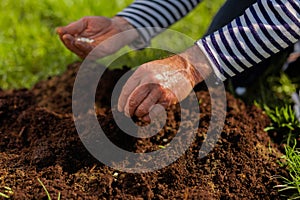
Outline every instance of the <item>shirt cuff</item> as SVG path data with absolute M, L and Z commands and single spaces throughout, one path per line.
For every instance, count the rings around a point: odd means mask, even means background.
M 123 18 L 127 20 L 138 32 L 139 33 L 139 37 L 132 42 L 133 43 L 128 44 L 129 47 L 136 50 L 143 49 L 149 46 L 152 38 L 148 33 L 147 28 L 146 28 L 141 24 L 138 21 L 138 19 L 136 19 L 131 16 L 130 17 L 126 16 L 126 13 L 122 11 L 123 12 L 119 12 L 116 16 L 122 17 Z
M 219 63 L 221 63 L 218 60 L 219 58 L 213 55 L 213 54 L 210 47 L 211 43 L 210 45 L 206 40 L 206 38 L 204 38 L 199 40 L 195 43 L 197 44 L 207 58 L 215 74 L 220 80 L 224 81 L 226 80 L 226 76 L 225 78 L 223 70 L 222 68 Z

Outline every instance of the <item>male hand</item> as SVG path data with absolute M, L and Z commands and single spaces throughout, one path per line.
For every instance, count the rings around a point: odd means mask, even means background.
M 182 100 L 187 97 L 195 85 L 203 80 L 203 76 L 207 76 L 211 71 L 208 62 L 206 58 L 198 47 L 194 46 L 182 54 L 173 56 L 162 60 L 157 60 L 141 65 L 128 80 L 124 86 L 121 92 L 118 103 L 118 110 L 125 113 L 128 117 L 136 116 L 146 123 L 151 121 L 149 114 L 151 111 L 151 117 L 159 114 L 157 110 L 153 109 L 155 104 L 160 104 L 165 108 Z M 196 65 L 199 69 L 194 68 Z
M 126 20 L 121 17 L 108 18 L 99 16 L 94 16 L 90 17 L 84 17 L 81 19 L 66 26 L 57 28 L 57 32 L 61 40 L 67 48 L 82 58 L 85 58 L 96 46 L 100 44 L 102 45 L 97 54 L 98 58 L 106 56 L 111 54 L 117 51 L 124 46 L 130 43 L 138 37 L 138 33 Z M 113 36 L 122 32 L 131 29 L 130 34 L 122 34 L 122 37 L 116 37 L 113 42 L 104 42 L 109 38 Z M 90 40 L 90 42 L 84 41 L 79 38 L 86 38 Z

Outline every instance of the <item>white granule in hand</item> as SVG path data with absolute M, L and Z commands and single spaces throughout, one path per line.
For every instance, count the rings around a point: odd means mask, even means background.
M 83 37 L 78 37 L 80 38 L 76 38 L 76 42 L 77 41 L 89 43 L 93 43 L 94 41 L 94 39 L 91 39 Z

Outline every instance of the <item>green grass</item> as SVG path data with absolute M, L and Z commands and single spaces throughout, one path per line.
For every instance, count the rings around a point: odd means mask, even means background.
M 263 107 L 266 113 L 269 117 L 271 119 L 271 123 L 267 128 L 266 126 L 265 131 L 274 131 L 282 135 L 284 140 L 282 142 L 288 143 L 288 141 L 295 141 L 293 140 L 299 138 L 300 128 L 300 122 L 298 121 L 292 108 L 290 105 L 286 104 L 285 106 L 281 107 L 276 107 L 272 109 L 266 105 Z
M 288 190 L 290 195 L 288 195 L 288 199 L 300 199 L 300 149 L 296 147 L 296 141 L 295 141 L 293 146 L 290 146 L 289 143 L 285 146 L 285 155 L 282 157 L 285 161 L 281 163 L 282 166 L 286 166 L 288 168 L 290 177 L 289 178 L 283 177 L 278 177 L 282 179 L 284 184 L 276 186 L 279 190 L 281 192 Z
M 12 189 L 6 186 L 2 187 L 0 187 L 0 197 L 2 197 L 6 199 L 10 199 L 11 195 L 13 195 L 13 193 Z
M 272 77 L 274 81 L 270 90 L 273 96 L 269 95 L 264 95 L 267 97 L 266 101 L 272 100 L 276 102 L 281 100 L 281 105 L 270 107 L 265 104 L 262 107 L 271 120 L 271 122 L 268 127 L 265 128 L 265 131 L 271 132 L 275 132 L 279 135 L 276 137 L 282 138 L 281 143 L 285 145 L 285 149 L 284 156 L 282 156 L 283 161 L 279 161 L 282 166 L 286 167 L 290 177 L 279 177 L 282 183 L 282 184 L 276 186 L 279 190 L 280 193 L 289 199 L 300 199 L 300 150 L 298 147 L 297 141 L 299 141 L 300 135 L 300 122 L 296 119 L 295 114 L 292 108 L 291 100 L 290 96 L 292 92 L 296 91 L 296 88 L 299 88 L 299 84 L 293 84 L 291 80 L 288 76 L 282 74 L 276 78 L 276 76 Z
M 47 196 L 47 198 L 48 200 L 52 200 L 52 199 L 46 187 L 40 179 L 39 178 L 37 179 L 40 184 L 43 188 Z M 58 200 L 62 199 L 61 198 L 61 194 L 59 191 L 57 199 Z
M 71 22 L 79 19 L 84 16 L 88 16 L 97 15 L 111 17 L 131 3 L 134 0 L 113 0 L 109 1 L 99 0 L 61 0 L 63 1 L 49 0 L 36 1 L 32 0 L 18 0 L 14 1 L 8 0 L 2 0 L 0 6 L 0 78 L 0 87 L 5 89 L 10 88 L 30 87 L 36 82 L 49 76 L 63 72 L 68 64 L 79 59 L 67 50 L 61 43 L 55 33 L 55 27 L 65 25 Z M 197 39 L 204 33 L 210 22 L 212 17 L 225 0 L 215 0 L 213 1 L 205 1 L 199 6 L 187 17 L 172 27 L 174 29 L 178 31 L 183 32 L 192 38 Z M 133 55 L 128 59 L 123 61 L 123 65 L 133 66 L 143 61 L 147 56 L 147 60 L 154 59 L 158 56 L 147 53 L 146 55 Z M 139 60 L 139 62 L 134 61 Z

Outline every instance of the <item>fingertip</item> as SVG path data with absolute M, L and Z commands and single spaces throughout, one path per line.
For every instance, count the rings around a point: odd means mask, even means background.
M 125 103 L 122 101 L 121 100 L 121 95 L 119 98 L 118 104 L 118 108 L 119 112 L 124 112 Z
M 57 34 L 62 35 L 66 34 L 66 32 L 64 28 L 62 27 L 58 27 L 55 29 Z
M 63 37 L 63 39 L 72 40 L 74 38 L 69 34 L 64 34 Z
M 123 109 L 119 103 L 118 102 L 117 108 L 119 112 L 123 112 Z
M 151 119 L 149 115 L 145 115 L 147 116 L 142 117 L 142 121 L 147 122 L 145 123 L 150 123 L 151 121 Z
M 130 110 L 131 108 L 130 103 L 131 95 L 125 95 L 122 91 L 121 94 L 119 98 L 118 107 L 120 108 L 121 112 L 125 112 L 124 113 L 127 117 L 131 117 Z
M 75 41 L 74 38 L 74 37 L 69 34 L 66 34 L 62 36 L 62 38 L 65 42 L 69 44 L 70 48 L 72 44 L 73 46 Z
M 124 108 L 124 112 L 125 116 L 130 117 L 131 117 L 129 110 L 129 106 L 127 102 Z
M 61 37 L 62 39 L 62 40 L 67 48 L 76 54 L 82 59 L 84 59 L 86 55 L 79 49 L 77 48 L 75 44 L 75 40 L 73 36 L 69 34 L 66 34 Z
M 121 105 L 121 101 L 120 100 L 121 96 L 119 96 L 117 106 L 117 108 L 119 112 L 123 112 L 123 106 Z

